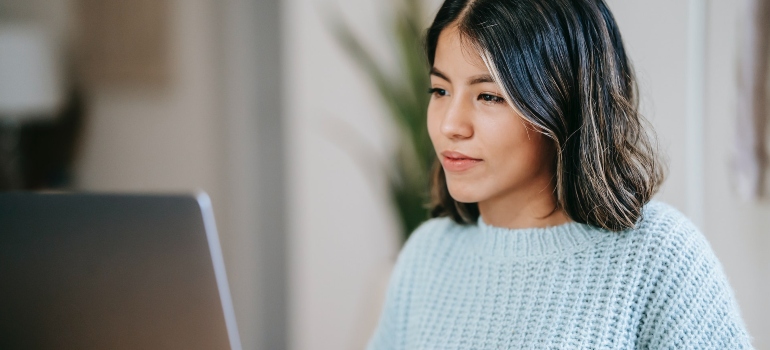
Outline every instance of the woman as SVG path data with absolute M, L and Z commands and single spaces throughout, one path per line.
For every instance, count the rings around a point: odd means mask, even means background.
M 638 110 L 635 79 L 613 17 L 603 0 L 446 0 L 427 33 L 426 47 L 431 70 L 431 98 L 427 119 L 429 133 L 440 162 L 434 172 L 432 218 L 415 230 L 401 251 L 392 276 L 380 322 L 367 348 L 371 349 L 741 349 L 752 347 L 723 269 L 702 234 L 682 214 L 666 204 L 650 201 L 663 179 L 663 171 Z

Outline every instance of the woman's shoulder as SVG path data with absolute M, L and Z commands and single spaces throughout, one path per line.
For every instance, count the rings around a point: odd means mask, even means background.
M 644 206 L 641 220 L 633 231 L 647 248 L 646 251 L 650 258 L 664 263 L 663 265 L 673 270 L 690 269 L 696 268 L 695 265 L 701 265 L 700 268 L 722 268 L 707 239 L 696 225 L 683 213 L 671 205 L 660 201 L 651 201 Z
M 652 231 L 666 231 L 675 230 L 683 225 L 693 224 L 683 213 L 673 206 L 667 203 L 657 200 L 652 200 L 643 206 L 641 218 L 637 225 L 637 229 L 647 232 Z
M 644 326 L 641 332 L 641 341 L 651 348 L 664 347 L 681 348 L 685 347 L 708 348 L 751 348 L 750 339 L 741 318 L 739 308 L 722 266 L 706 238 L 692 221 L 671 205 L 654 200 L 646 205 L 637 229 L 633 230 L 641 248 L 637 253 L 645 258 L 646 283 L 651 283 L 655 296 L 646 308 Z
M 633 230 L 649 238 L 672 244 L 676 242 L 698 240 L 705 240 L 705 238 L 695 224 L 685 215 L 675 207 L 667 203 L 656 200 L 652 200 L 643 207 L 641 218 L 637 225 Z

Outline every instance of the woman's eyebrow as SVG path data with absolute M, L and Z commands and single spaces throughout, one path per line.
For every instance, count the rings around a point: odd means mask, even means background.
M 478 75 L 473 77 L 468 80 L 468 84 L 471 85 L 481 83 L 493 83 L 495 82 L 491 75 L 487 74 L 481 74 L 483 75 Z
M 430 75 L 433 75 L 438 77 L 442 79 L 447 81 L 447 82 L 451 83 L 451 80 L 442 72 L 436 68 L 435 67 L 431 67 L 430 71 Z
M 495 83 L 494 79 L 488 74 L 483 74 L 472 77 L 468 80 L 468 85 L 483 83 Z M 430 71 L 430 75 L 436 76 L 450 83 L 451 81 L 445 74 L 435 67 L 431 67 Z

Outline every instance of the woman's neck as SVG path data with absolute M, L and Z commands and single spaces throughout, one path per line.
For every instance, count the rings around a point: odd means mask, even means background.
M 524 191 L 514 191 L 510 193 L 483 201 L 478 203 L 479 212 L 484 219 L 484 222 L 492 226 L 511 228 L 549 227 L 566 223 L 571 221 L 567 214 L 562 208 L 558 208 L 552 189 L 548 188 L 531 193 Z

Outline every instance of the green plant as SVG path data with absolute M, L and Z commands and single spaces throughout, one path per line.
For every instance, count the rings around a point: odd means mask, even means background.
M 391 198 L 398 212 L 405 238 L 422 222 L 428 218 L 428 210 L 427 206 L 430 168 L 436 158 L 427 131 L 426 119 L 427 108 L 430 96 L 427 91 L 430 86 L 429 69 L 422 45 L 423 23 L 423 9 L 419 0 L 401 0 L 401 6 L 394 17 L 392 29 L 396 44 L 394 51 L 399 55 L 398 62 L 399 68 L 395 74 L 387 71 L 377 60 L 346 22 L 337 17 L 331 21 L 331 27 L 336 38 L 345 50 L 362 70 L 366 73 L 381 97 L 398 129 L 399 141 L 392 173 L 388 174 Z

